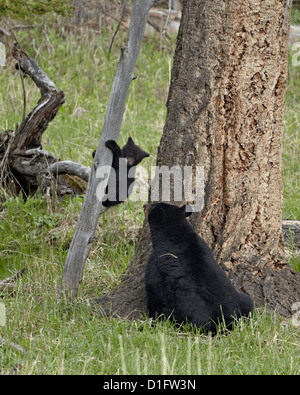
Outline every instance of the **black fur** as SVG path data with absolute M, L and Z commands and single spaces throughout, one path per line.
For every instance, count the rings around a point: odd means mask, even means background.
M 253 309 L 253 302 L 247 294 L 239 293 L 231 283 L 224 272 L 215 260 L 210 249 L 204 241 L 194 230 L 185 217 L 192 213 L 185 213 L 185 206 L 180 208 L 166 203 L 159 203 L 151 206 L 148 212 L 148 220 L 150 227 L 153 247 L 153 251 L 147 263 L 145 278 L 148 310 L 151 317 L 169 317 L 179 323 L 189 323 L 193 325 L 215 333 L 217 324 L 224 322 L 230 330 L 235 317 L 248 316 Z

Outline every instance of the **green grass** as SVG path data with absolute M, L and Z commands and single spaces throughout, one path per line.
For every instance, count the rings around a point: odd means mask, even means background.
M 44 298 L 40 306 L 36 304 L 35 290 L 34 286 L 26 298 L 16 295 L 12 306 L 7 300 L 7 313 L 8 319 L 5 329 L 0 331 L 1 335 L 24 348 L 25 355 L 7 345 L 0 349 L 0 362 L 3 373 L 9 373 L 18 362 L 22 361 L 22 368 L 20 374 L 117 374 L 206 374 L 299 374 L 300 359 L 299 348 L 299 333 L 291 324 L 281 323 L 276 317 L 262 313 L 257 313 L 256 317 L 237 326 L 231 334 L 219 333 L 213 338 L 183 327 L 179 330 L 167 322 L 154 325 L 150 320 L 130 321 L 118 319 L 100 319 L 96 316 L 91 316 L 87 308 L 79 304 L 66 314 L 56 300 Z
M 175 328 L 168 322 L 154 325 L 150 320 L 130 321 L 118 319 L 102 319 L 90 313 L 85 301 L 108 292 L 120 283 L 121 274 L 125 270 L 134 251 L 137 233 L 143 219 L 140 203 L 128 202 L 105 213 L 99 221 L 94 243 L 87 261 L 80 289 L 78 304 L 65 310 L 63 304 L 56 299 L 65 260 L 82 204 L 82 198 L 48 202 L 39 195 L 24 202 L 22 198 L 8 198 L 0 210 L 0 281 L 25 267 L 26 273 L 16 284 L 15 294 L 5 292 L 0 300 L 6 306 L 6 324 L 0 327 L 0 336 L 25 348 L 24 355 L 8 344 L 0 346 L 0 374 L 9 373 L 18 362 L 22 361 L 21 374 L 262 374 L 300 374 L 299 331 L 290 321 L 284 322 L 267 312 L 257 312 L 249 322 L 244 322 L 230 334 L 219 334 L 212 339 L 198 332 L 191 332 L 187 327 Z M 91 153 L 97 145 L 104 118 L 111 85 L 125 35 L 121 32 L 117 35 L 112 53 L 108 54 L 112 31 L 107 30 L 101 35 L 67 33 L 62 37 L 58 18 L 48 18 L 48 31 L 43 32 L 43 20 L 36 19 L 37 30 L 18 33 L 19 40 L 67 97 L 65 102 L 43 137 L 44 147 L 61 159 L 70 159 L 86 165 L 92 164 Z M 131 84 L 119 142 L 124 143 L 129 135 L 151 155 L 145 166 L 154 165 L 157 147 L 162 134 L 166 113 L 165 108 L 175 41 L 161 41 L 149 37 L 143 44 L 135 72 L 139 78 Z M 300 68 L 290 67 L 286 107 L 283 158 L 284 218 L 300 219 L 299 202 L 299 152 Z M 7 67 L 0 71 L 0 131 L 11 128 L 22 119 L 22 90 L 13 60 L 8 59 Z M 27 77 L 26 85 L 28 111 L 34 106 L 39 96 L 38 90 Z M 295 255 L 290 261 L 299 271 L 299 259 Z
M 285 126 L 283 138 L 282 174 L 283 180 L 283 195 L 284 199 L 283 210 L 283 217 L 286 219 L 291 219 L 300 220 L 300 119 L 299 115 L 300 111 L 300 66 L 296 67 L 292 65 L 292 53 L 289 57 L 289 83 L 286 95 L 285 122 Z

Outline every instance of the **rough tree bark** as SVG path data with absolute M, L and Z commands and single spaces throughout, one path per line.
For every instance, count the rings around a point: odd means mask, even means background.
M 168 110 L 165 127 L 158 151 L 157 165 L 180 166 L 204 165 L 205 169 L 205 201 L 203 210 L 190 217 L 194 227 L 211 247 L 217 260 L 237 288 L 248 293 L 254 298 L 256 305 L 276 309 L 283 316 L 290 316 L 293 302 L 300 301 L 300 276 L 286 263 L 281 226 L 282 211 L 281 157 L 285 87 L 287 80 L 287 47 L 289 22 L 284 23 L 287 0 L 252 0 L 238 1 L 184 0 L 181 25 L 178 36 L 167 106 Z M 122 316 L 136 317 L 145 310 L 144 268 L 152 247 L 148 227 L 145 222 L 139 237 L 135 254 L 119 288 L 109 295 L 95 300 L 107 311 L 113 311 Z
M 81 212 L 74 236 L 67 257 L 61 283 L 61 290 L 72 297 L 76 297 L 78 293 L 79 283 L 81 279 L 87 257 L 92 245 L 102 206 L 102 202 L 99 198 L 98 189 L 101 183 L 101 189 L 104 191 L 108 181 L 109 171 L 105 180 L 97 175 L 97 169 L 105 168 L 110 168 L 112 163 L 112 155 L 110 150 L 105 146 L 105 142 L 110 139 L 117 140 L 121 128 L 127 95 L 129 86 L 134 77 L 133 73 L 142 41 L 149 11 L 155 0 L 134 0 L 132 7 L 132 15 L 125 46 L 122 48 L 121 55 L 112 87 L 105 119 L 94 161 L 90 174 L 87 188 Z

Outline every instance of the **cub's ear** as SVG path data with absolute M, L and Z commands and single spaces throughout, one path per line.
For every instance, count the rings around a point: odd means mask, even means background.
M 127 143 L 128 144 L 134 144 L 134 142 L 132 138 L 130 137 L 129 136 Z
M 142 159 L 143 159 L 150 156 L 150 154 L 144 151 L 142 151 Z
M 191 205 L 187 204 L 185 206 L 184 204 L 181 208 L 180 206 L 180 210 L 184 212 L 186 218 L 187 217 L 188 217 L 192 215 L 193 213 L 193 209 Z

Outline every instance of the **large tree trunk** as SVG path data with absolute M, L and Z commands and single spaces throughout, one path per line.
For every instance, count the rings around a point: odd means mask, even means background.
M 217 260 L 237 288 L 248 293 L 254 298 L 256 305 L 278 310 L 281 315 L 288 316 L 291 312 L 293 303 L 300 300 L 300 276 L 286 263 L 281 225 L 282 209 L 281 162 L 284 103 L 287 74 L 287 59 L 288 21 L 284 23 L 286 12 L 286 0 L 235 0 L 229 1 L 185 0 L 172 73 L 171 85 L 167 104 L 168 110 L 165 128 L 158 151 L 157 166 L 192 166 L 201 165 L 205 167 L 205 201 L 203 210 L 190 218 L 193 226 L 211 247 Z M 105 308 L 110 308 L 122 315 L 135 315 L 145 310 L 144 268 L 151 249 L 148 226 L 145 222 L 137 244 L 137 249 L 121 286 L 110 295 L 97 301 Z

